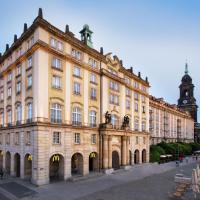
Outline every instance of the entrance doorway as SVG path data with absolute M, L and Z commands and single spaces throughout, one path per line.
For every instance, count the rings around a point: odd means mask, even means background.
M 119 155 L 117 151 L 113 151 L 112 154 L 112 167 L 115 171 L 116 170 L 120 168 L 119 158 Z
M 59 154 L 55 154 L 51 156 L 49 163 L 49 175 L 50 181 L 55 181 L 64 180 L 64 157 L 61 155 Z
M 32 175 L 32 155 L 28 154 L 26 154 L 24 158 L 24 174 L 25 178 L 30 179 L 31 179 Z
M 98 170 L 98 156 L 96 152 L 92 152 L 91 154 L 90 152 L 89 159 L 89 172 L 97 172 Z
M 139 150 L 135 150 L 134 155 L 134 162 L 135 164 L 139 164 Z
M 20 177 L 20 156 L 17 152 L 14 156 L 14 169 L 15 175 L 16 177 Z
M 71 161 L 71 172 L 72 176 L 83 175 L 83 158 L 82 154 L 78 153 L 76 153 L 72 156 Z
M 142 163 L 146 163 L 146 150 L 144 148 L 142 151 Z

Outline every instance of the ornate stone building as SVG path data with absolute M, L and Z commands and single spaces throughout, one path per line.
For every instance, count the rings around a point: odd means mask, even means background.
M 150 125 L 149 129 L 151 134 L 151 144 L 156 144 L 162 142 L 162 141 L 167 142 L 185 142 L 189 143 L 194 141 L 194 121 L 190 114 L 184 111 L 177 107 L 177 105 L 172 105 L 164 101 L 163 98 L 156 98 L 152 96 L 150 96 L 150 111 L 149 109 L 150 115 L 149 117 L 150 121 Z
M 7 44 L 6 50 L 0 58 L 0 167 L 4 168 L 9 175 L 30 179 L 33 184 L 40 185 L 45 184 L 52 180 L 59 179 L 63 180 L 79 175 L 85 175 L 95 171 L 104 171 L 109 174 L 115 169 L 149 161 L 149 84 L 147 78 L 143 80 L 140 74 L 135 75 L 131 69 L 124 68 L 122 63 L 117 56 L 113 57 L 109 54 L 103 55 L 103 48 L 99 51 L 93 49 L 92 38 L 92 32 L 86 24 L 81 32 L 81 41 L 76 38 L 67 25 L 65 32 L 58 29 L 45 20 L 40 9 L 37 17 L 29 28 L 24 23 L 24 31 L 20 37 L 14 36 L 14 41 L 10 48 Z

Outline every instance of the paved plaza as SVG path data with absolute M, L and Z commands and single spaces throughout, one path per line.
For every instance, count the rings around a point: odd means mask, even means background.
M 38 187 L 32 185 L 28 182 L 17 179 L 9 178 L 0 182 L 0 200 L 16 200 L 20 199 L 25 200 L 31 199 L 36 200 L 107 200 L 152 200 L 164 200 L 171 199 L 170 196 L 175 190 L 174 176 L 178 173 L 182 173 L 186 176 L 191 177 L 192 168 L 195 168 L 197 162 L 191 158 L 188 163 L 184 162 L 181 166 L 177 167 L 174 162 L 159 165 L 157 164 L 150 164 L 138 165 L 126 171 L 122 170 L 117 170 L 113 175 L 104 175 L 104 174 L 72 182 L 58 182 Z M 182 200 L 186 200 L 194 199 L 190 189 L 182 198 Z

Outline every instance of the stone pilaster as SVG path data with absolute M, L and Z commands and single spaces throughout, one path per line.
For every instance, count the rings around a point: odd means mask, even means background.
M 126 144 L 127 140 L 126 142 L 126 136 L 122 136 L 122 159 L 121 157 L 122 162 L 122 166 L 125 166 L 127 164 L 127 160 L 126 151 L 127 151 Z
M 109 136 L 105 135 L 103 137 L 103 168 L 106 169 L 108 168 L 108 137 Z
M 16 173 L 14 167 L 15 169 L 15 164 L 14 155 L 15 154 L 11 153 L 11 160 L 10 173 L 11 176 L 16 176 Z
M 108 168 L 112 168 L 112 136 L 109 136 L 108 139 Z
M 20 178 L 24 179 L 24 157 L 22 154 L 20 157 Z

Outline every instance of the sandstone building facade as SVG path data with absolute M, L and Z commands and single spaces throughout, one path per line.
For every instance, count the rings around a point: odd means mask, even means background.
M 0 159 L 0 167 L 4 168 L 9 175 L 30 179 L 32 183 L 39 185 L 46 184 L 55 179 L 65 180 L 78 175 L 86 175 L 91 172 L 102 171 L 109 173 L 116 169 L 149 161 L 149 147 L 150 143 L 149 126 L 149 84 L 147 79 L 142 79 L 140 73 L 136 76 L 131 69 L 125 69 L 117 56 L 105 55 L 102 48 L 99 52 L 92 48 L 92 32 L 86 24 L 81 32 L 81 40 L 76 39 L 67 25 L 65 32 L 58 29 L 45 20 L 40 9 L 38 16 L 30 27 L 24 26 L 24 31 L 20 37 L 14 36 L 14 42 L 10 48 L 7 44 L 5 53 L 0 58 Z

